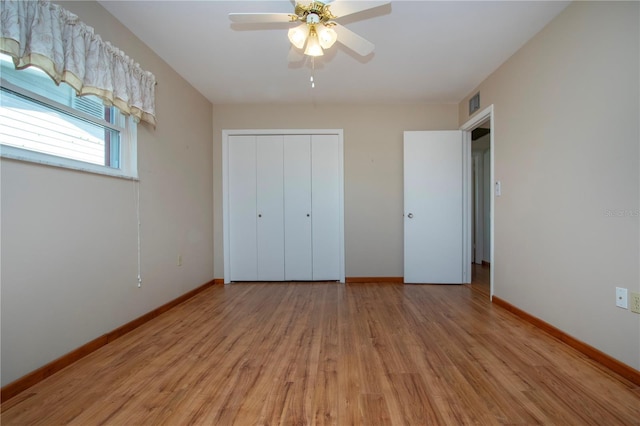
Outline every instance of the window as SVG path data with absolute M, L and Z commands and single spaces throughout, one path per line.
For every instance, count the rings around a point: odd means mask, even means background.
M 124 116 L 115 106 L 105 107 L 101 99 L 93 95 L 77 96 L 72 88 L 64 82 L 58 85 L 44 72 L 34 67 L 30 67 L 23 70 L 15 70 L 12 60 L 9 56 L 0 53 L 0 154 L 5 157 L 123 177 L 137 177 L 136 154 L 136 125 L 132 118 Z

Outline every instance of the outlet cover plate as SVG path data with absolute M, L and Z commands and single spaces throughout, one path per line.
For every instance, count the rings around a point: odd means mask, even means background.
M 616 306 L 624 309 L 628 309 L 628 300 L 627 289 L 625 288 L 616 287 Z

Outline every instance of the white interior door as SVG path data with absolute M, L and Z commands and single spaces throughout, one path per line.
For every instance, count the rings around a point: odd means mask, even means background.
M 257 264 L 257 224 L 256 215 L 257 211 L 256 198 L 256 136 L 238 136 L 229 136 L 228 153 L 228 206 L 229 212 L 228 216 L 229 242 L 228 247 L 230 281 L 254 281 L 258 279 Z
M 284 234 L 285 238 L 285 281 L 312 280 L 312 245 L 311 220 L 311 135 L 284 135 L 284 204 L 285 226 Z
M 256 198 L 257 202 L 257 269 L 258 281 L 284 281 L 284 202 L 283 159 L 283 136 L 279 135 L 257 136 Z
M 340 222 L 341 214 L 341 192 L 340 188 L 341 178 L 340 144 L 338 135 L 312 135 L 311 149 L 312 169 L 312 234 L 313 280 L 341 280 L 341 269 L 340 260 L 342 251 L 341 244 L 342 239 Z
M 463 142 L 461 131 L 405 131 L 404 136 L 404 282 L 409 283 L 435 283 L 450 284 L 463 282 Z

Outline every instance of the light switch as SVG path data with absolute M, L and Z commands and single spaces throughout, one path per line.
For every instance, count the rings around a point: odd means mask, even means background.
M 495 184 L 495 195 L 497 196 L 501 196 L 501 181 L 496 181 Z

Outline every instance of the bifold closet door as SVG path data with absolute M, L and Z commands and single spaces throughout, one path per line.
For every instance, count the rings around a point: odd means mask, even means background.
M 285 279 L 284 270 L 284 201 L 283 148 L 283 135 L 274 135 L 272 136 L 258 136 L 256 141 L 257 155 L 256 179 L 257 195 L 257 279 L 261 281 L 281 281 Z
M 341 186 L 341 144 L 339 135 L 288 135 L 229 135 L 227 153 L 228 245 L 229 281 L 337 281 L 343 278 L 342 265 Z
M 311 135 L 284 135 L 284 207 L 285 227 L 284 231 L 285 241 L 285 280 L 291 281 L 306 280 L 312 280 L 312 241 L 311 226 L 312 222 L 311 193 Z
M 254 281 L 258 279 L 257 260 L 257 220 L 256 216 L 257 210 L 256 165 L 257 161 L 256 154 L 256 136 L 230 136 L 228 145 L 229 213 L 229 245 L 230 281 Z
M 229 167 L 229 249 L 231 281 L 284 281 L 284 221 L 283 192 L 283 136 L 231 136 L 228 155 Z
M 311 135 L 311 141 L 312 223 L 312 253 L 313 265 L 312 272 L 313 280 L 340 280 L 340 210 L 341 206 L 340 197 L 340 174 L 339 137 L 335 135 Z

